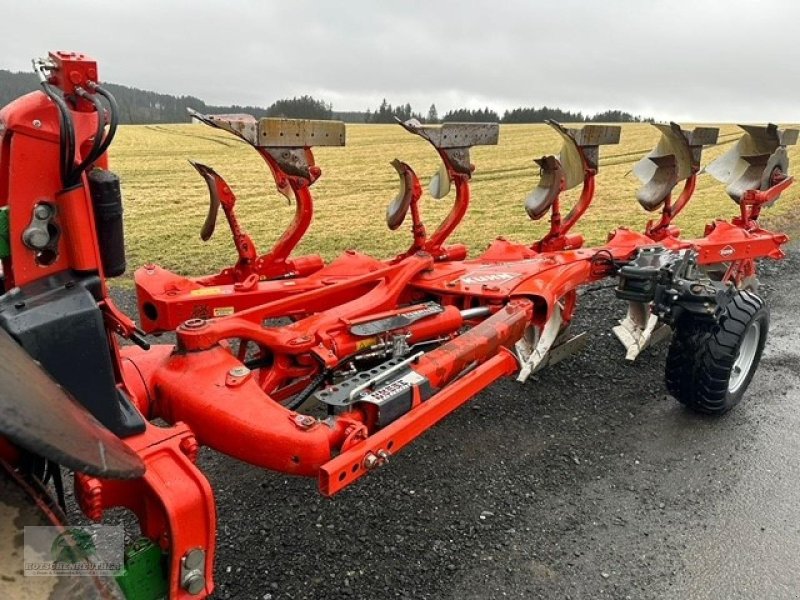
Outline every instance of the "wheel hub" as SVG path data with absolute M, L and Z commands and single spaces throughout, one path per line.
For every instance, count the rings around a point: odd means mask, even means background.
M 757 352 L 759 342 L 761 335 L 761 325 L 757 322 L 753 322 L 749 327 L 741 344 L 731 372 L 728 388 L 730 393 L 734 394 L 739 390 L 746 380 L 752 368 Z

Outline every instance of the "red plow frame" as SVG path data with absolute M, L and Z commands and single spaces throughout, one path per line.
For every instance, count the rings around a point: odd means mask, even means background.
M 131 320 L 113 306 L 106 286 L 110 247 L 103 245 L 92 172 L 106 167 L 106 112 L 95 95 L 103 95 L 93 61 L 81 55 L 55 53 L 41 68 L 46 89 L 59 86 L 69 103 L 64 106 L 36 91 L 0 110 L 0 205 L 10 207 L 10 254 L 2 260 L 7 289 L 20 288 L 0 306 L 0 315 L 23 347 L 26 332 L 9 314 L 78 287 L 106 327 L 100 338 L 125 421 L 99 420 L 123 441 L 115 451 L 134 453 L 147 471 L 130 470 L 128 479 L 103 476 L 102 465 L 76 468 L 75 493 L 86 515 L 99 521 L 108 507 L 127 506 L 138 516 L 143 534 L 167 552 L 170 598 L 200 598 L 213 592 L 215 513 L 212 489 L 194 463 L 201 444 L 265 469 L 317 478 L 321 493 L 331 496 L 385 462 L 415 438 L 498 379 L 519 371 L 520 380 L 582 347 L 587 339 L 568 334 L 580 286 L 619 275 L 619 296 L 645 311 L 646 322 L 631 319 L 632 346 L 638 354 L 651 340 L 650 321 L 680 329 L 688 317 L 718 319 L 729 300 L 748 286 L 758 258 L 782 258 L 787 236 L 760 228 L 758 213 L 793 182 L 782 159 L 797 133 L 771 127 L 746 129 L 749 139 L 720 170 L 741 210 L 739 218 L 711 223 L 704 238 L 683 241 L 670 222 L 689 201 L 700 166 L 700 150 L 717 136 L 708 131 L 684 132 L 675 124 L 661 130 L 669 139 L 648 156 L 644 197 L 652 210 L 662 208 L 661 219 L 641 233 L 620 228 L 601 246 L 588 248 L 572 230 L 593 199 L 601 145 L 619 141 L 620 127 L 588 125 L 576 130 L 553 124 L 565 143 L 560 155 L 540 158 L 542 181 L 526 203 L 528 215 L 537 219 L 550 212 L 551 231 L 532 245 L 496 240 L 482 256 L 467 260 L 465 247 L 445 244 L 469 207 L 470 146 L 497 143 L 497 125 L 449 124 L 437 128 L 408 121 L 402 126 L 432 143 L 444 163 L 431 188 L 435 198 L 456 187 L 455 207 L 430 237 L 420 216 L 421 185 L 408 164 L 395 162 L 402 188 L 386 215 L 390 227 L 399 227 L 411 210 L 413 242 L 408 251 L 387 261 L 348 252 L 326 267 L 317 257 L 290 257 L 311 219 L 310 187 L 321 174 L 311 154 L 311 137 L 345 134 L 340 125 L 202 118 L 249 141 L 266 161 L 280 190 L 297 201 L 297 217 L 287 233 L 268 254 L 260 255 L 235 219 L 233 191 L 212 168 L 196 165 L 210 187 L 211 207 L 203 235 L 212 235 L 217 210 L 222 207 L 234 235 L 239 258 L 232 268 L 200 279 L 182 278 L 150 265 L 137 272 L 140 306 L 148 331 L 176 329 L 177 345 L 149 347 Z M 580 184 L 584 187 L 575 207 L 562 219 L 561 193 Z M 62 161 L 67 123 L 74 137 L 71 159 Z M 675 205 L 668 196 L 680 180 L 686 183 Z M 278 142 L 293 127 L 301 142 Z M 79 82 L 65 85 L 64 71 L 69 68 Z M 121 347 L 116 336 L 127 337 L 139 345 Z M 741 158 L 755 169 L 748 175 L 738 167 Z M 1 432 L 13 442 L 24 444 L 16 433 Z M 94 413 L 77 388 L 69 390 Z M 170 426 L 154 427 L 153 419 L 164 419 Z M 58 282 L 38 293 L 45 280 Z M 26 156 L 41 156 L 34 166 Z

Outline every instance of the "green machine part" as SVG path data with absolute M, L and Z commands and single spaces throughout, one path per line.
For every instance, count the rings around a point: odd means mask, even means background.
M 3 207 L 0 211 L 0 259 L 4 259 L 10 257 L 10 247 L 9 224 L 9 215 L 7 207 Z
M 168 590 L 168 582 L 166 576 L 166 554 L 155 544 L 147 538 L 141 538 L 126 549 L 124 559 L 124 567 L 116 576 L 116 580 L 127 600 L 159 600 L 167 598 Z

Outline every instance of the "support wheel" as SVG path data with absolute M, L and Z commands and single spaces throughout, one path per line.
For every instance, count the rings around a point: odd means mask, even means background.
M 723 310 L 717 321 L 705 323 L 697 319 L 687 318 L 677 326 L 668 353 L 665 374 L 665 382 L 669 393 L 687 407 L 704 414 L 720 415 L 734 407 L 742 398 L 758 366 L 766 340 L 769 323 L 769 312 L 762 299 L 750 291 L 740 290 L 733 297 Z

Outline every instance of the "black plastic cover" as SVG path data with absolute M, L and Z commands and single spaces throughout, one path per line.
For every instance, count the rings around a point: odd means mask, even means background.
M 44 278 L 22 288 L 14 288 L 0 298 L 0 324 L 50 375 L 85 407 L 104 425 L 118 436 L 123 437 L 144 431 L 144 420 L 121 390 L 117 388 L 111 354 L 102 314 L 95 297 L 101 287 L 98 276 L 77 276 L 73 273 L 64 272 L 49 278 Z
M 615 292 L 617 297 L 624 300 L 646 303 L 653 301 L 655 299 L 656 289 L 659 277 L 659 270 L 657 267 L 649 266 L 640 267 L 632 265 L 626 265 L 619 270 L 618 275 L 618 284 Z
M 120 478 L 134 478 L 143 475 L 145 468 L 140 458 L 118 438 L 102 425 L 48 376 L 5 330 L 0 329 L 0 433 L 22 448 L 77 471 L 98 476 Z

